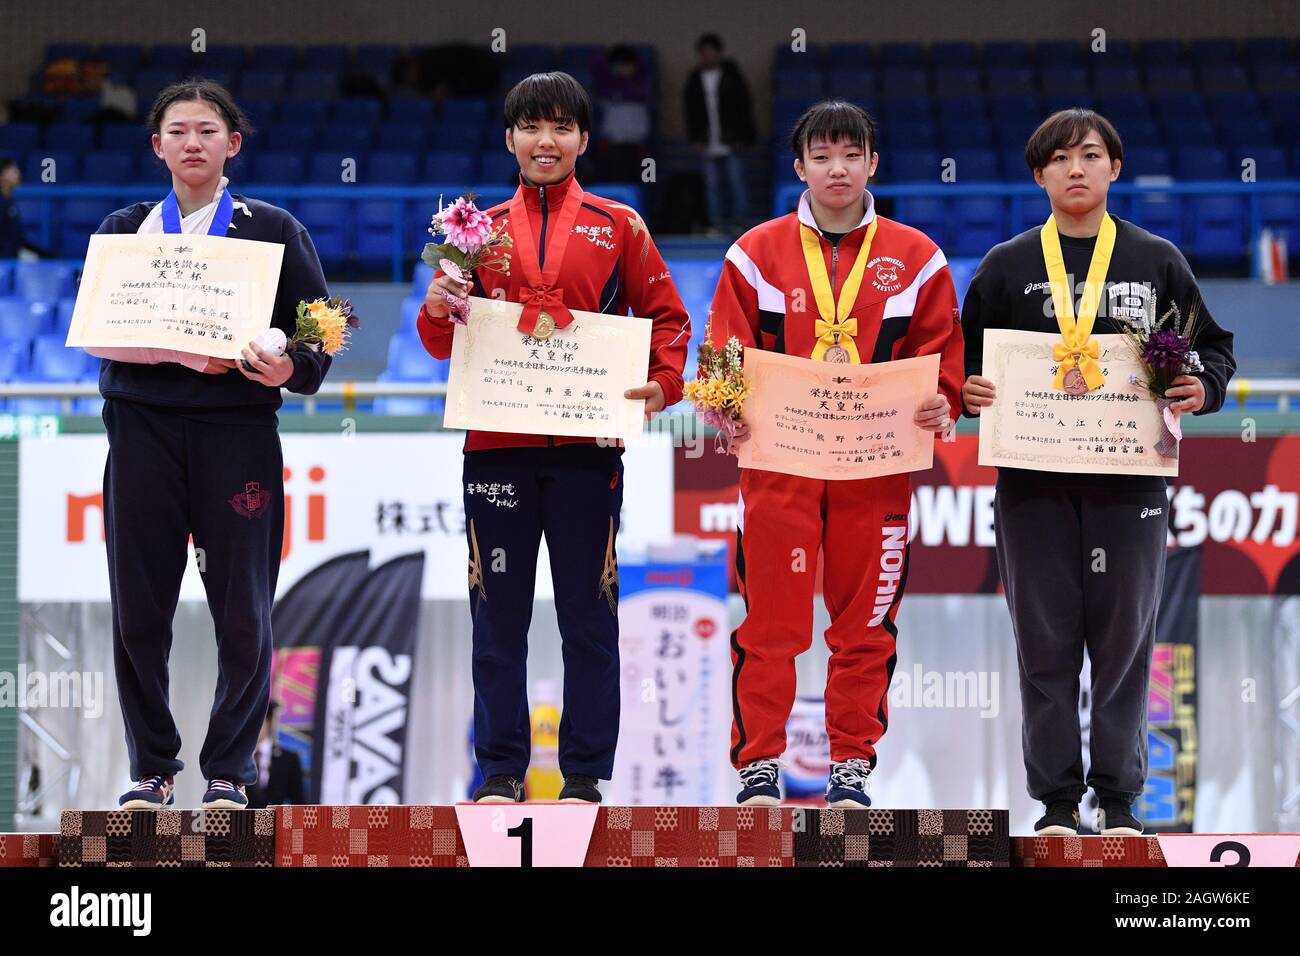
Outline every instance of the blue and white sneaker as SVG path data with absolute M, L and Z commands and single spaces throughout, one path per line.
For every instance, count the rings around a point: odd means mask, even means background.
M 849 760 L 832 763 L 826 796 L 827 804 L 833 808 L 867 808 L 872 805 L 868 793 L 867 778 L 871 771 L 870 763 L 865 758 L 850 758 Z
M 151 775 L 143 778 L 131 789 L 119 797 L 119 808 L 125 810 L 157 810 L 174 804 L 174 776 Z
M 738 770 L 743 789 L 737 794 L 737 803 L 741 806 L 761 806 L 774 807 L 780 805 L 781 795 L 779 784 L 779 762 L 774 759 L 763 759 L 751 763 Z
M 243 809 L 247 807 L 248 801 L 244 787 L 236 785 L 227 780 L 217 778 L 210 780 L 202 804 L 202 809 Z

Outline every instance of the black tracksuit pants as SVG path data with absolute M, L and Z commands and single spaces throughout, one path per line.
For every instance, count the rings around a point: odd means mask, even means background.
M 1022 707 L 1024 757 L 1030 796 L 1045 802 L 1062 799 L 1078 802 L 1089 787 L 1102 797 L 1135 800 L 1143 790 L 1148 766 L 1147 713 L 1151 660 L 1165 563 L 1168 506 L 1165 490 L 1136 490 L 1007 481 L 999 477 L 995 502 L 997 557 L 1017 644 Z M 1084 780 L 1079 719 L 1079 680 L 1085 646 L 1091 665 L 1091 726 L 1089 774 Z
M 485 778 L 501 773 L 522 780 L 532 755 L 526 665 L 539 544 L 544 533 L 548 546 L 564 665 L 563 702 L 559 734 L 559 770 L 607 780 L 612 774 L 619 725 L 620 693 L 617 608 L 619 593 L 615 546 L 623 494 L 623 466 L 619 448 L 576 443 L 561 445 L 480 450 L 464 454 L 464 497 L 470 564 L 470 600 L 473 623 L 474 740 L 477 760 Z
M 187 561 L 188 538 L 192 535 L 215 628 L 219 668 L 215 698 L 199 758 L 202 775 L 247 785 L 256 781 L 253 753 L 269 704 L 272 648 L 271 614 L 283 536 L 283 462 L 274 412 L 251 411 L 248 423 L 205 421 L 201 412 L 109 398 L 103 412 L 110 445 L 104 480 L 104 511 L 113 619 L 114 661 L 133 778 L 179 773 L 181 739 L 169 709 L 168 661 L 172 642 L 172 622 Z M 178 675 L 181 693 L 192 693 L 183 675 Z

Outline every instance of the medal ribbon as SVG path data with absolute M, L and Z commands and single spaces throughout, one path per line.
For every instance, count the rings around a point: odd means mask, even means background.
M 1049 217 L 1040 234 L 1041 244 L 1056 316 L 1063 340 L 1053 344 L 1053 358 L 1059 364 L 1053 384 L 1057 390 L 1064 390 L 1064 378 L 1071 367 L 1078 367 L 1089 390 L 1102 386 L 1106 382 L 1099 362 L 1099 344 L 1092 334 L 1116 237 L 1116 228 L 1110 216 L 1104 214 L 1089 268 L 1076 320 L 1073 305 L 1073 290 L 1069 287 L 1054 215 Z
M 226 236 L 234 215 L 234 205 L 228 188 L 223 189 L 207 234 L 214 236 Z M 182 233 L 181 218 L 177 199 L 174 189 L 163 199 L 161 215 L 164 233 L 177 234 Z
M 557 329 L 564 329 L 572 323 L 573 315 L 563 302 L 563 290 L 555 285 L 584 194 L 575 177 L 571 177 L 563 203 L 545 247 L 545 269 L 541 264 L 524 195 L 525 187 L 521 184 L 509 205 L 513 237 L 518 253 L 516 260 L 522 270 L 525 283 L 521 291 L 523 310 L 517 329 L 530 336 L 536 331 L 538 318 L 543 311 L 549 313 Z
M 837 302 L 827 271 L 817 231 L 804 224 L 800 224 L 801 243 L 820 317 L 814 322 L 817 341 L 810 358 L 822 361 L 827 350 L 834 346 L 840 346 L 848 352 L 850 365 L 861 363 L 854 339 L 858 330 L 857 319 L 848 317 L 856 302 L 879 219 L 874 216 L 868 227 L 863 243 L 846 279 Z

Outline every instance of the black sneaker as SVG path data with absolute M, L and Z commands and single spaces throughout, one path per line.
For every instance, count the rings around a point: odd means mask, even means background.
M 209 781 L 202 803 L 202 808 L 206 810 L 213 809 L 230 809 L 235 810 L 247 808 L 248 802 L 244 786 L 235 784 L 227 780 L 216 778 Z
M 1045 804 L 1047 812 L 1035 825 L 1035 836 L 1078 836 L 1080 823 L 1078 804 L 1063 800 Z
M 1143 832 L 1143 824 L 1132 814 L 1130 801 L 1120 798 L 1102 798 L 1100 802 L 1100 807 L 1097 812 L 1096 829 L 1102 836 L 1140 836 Z
M 597 779 L 588 775 L 578 774 L 570 774 L 565 777 L 565 782 L 559 796 L 559 802 L 582 803 L 601 803 L 602 797 L 597 785 Z
M 759 759 L 737 770 L 742 783 L 742 789 L 737 795 L 736 799 L 739 806 L 779 806 L 781 799 L 781 793 L 779 785 L 779 762 L 774 759 Z
M 119 808 L 125 810 L 155 810 L 174 805 L 174 777 L 170 775 L 151 775 L 143 778 L 131 789 L 119 797 Z
M 473 793 L 473 802 L 478 803 L 497 803 L 524 802 L 524 789 L 522 783 L 514 777 L 499 774 L 490 777 Z

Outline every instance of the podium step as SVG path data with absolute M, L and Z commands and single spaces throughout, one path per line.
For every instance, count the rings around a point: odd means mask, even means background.
M 280 867 L 468 867 L 468 857 L 459 831 L 454 806 L 285 806 L 276 808 L 275 862 Z
M 39 833 L 0 834 L 0 867 L 15 867 L 19 868 L 52 867 L 56 865 L 56 848 L 57 834 Z
M 693 807 L 602 807 L 595 823 L 584 864 L 588 867 L 787 867 L 793 864 L 794 843 L 793 820 L 796 810 L 787 808 Z
M 1013 865 L 1027 867 L 1166 867 L 1167 863 L 1156 836 L 1088 836 L 1084 837 L 1017 837 L 1012 839 Z
M 965 810 L 894 810 L 884 809 L 844 810 L 827 808 L 801 810 L 804 819 L 795 818 L 794 841 L 794 865 L 798 867 L 834 866 L 949 867 L 1006 867 L 1010 865 L 1009 814 L 1004 810 L 977 809 Z
M 57 860 L 60 867 L 152 866 L 179 867 L 273 866 L 275 861 L 275 809 L 253 810 L 65 811 L 61 818 L 61 830 L 57 842 Z

